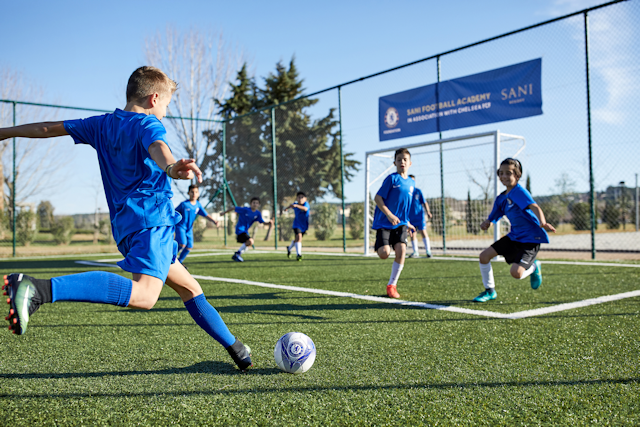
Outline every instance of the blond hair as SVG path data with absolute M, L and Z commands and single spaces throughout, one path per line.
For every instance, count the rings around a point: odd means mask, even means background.
M 155 93 L 162 94 L 173 94 L 177 88 L 177 83 L 169 78 L 164 72 L 157 68 L 149 66 L 142 66 L 135 70 L 129 78 L 126 91 L 127 102 L 142 100 L 144 98 Z

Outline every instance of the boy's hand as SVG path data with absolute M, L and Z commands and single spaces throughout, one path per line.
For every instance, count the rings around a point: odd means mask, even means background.
M 432 219 L 432 214 L 431 212 L 427 212 L 427 215 L 428 219 Z
M 556 233 L 556 229 L 551 225 L 552 224 L 546 223 L 543 225 L 540 226 L 547 231 Z
M 389 221 L 392 225 L 396 225 L 400 223 L 400 221 L 395 215 L 391 214 L 390 213 L 387 217 Z
M 484 231 L 485 231 L 490 227 L 491 223 L 490 221 L 486 220 L 481 223 L 480 228 Z
M 416 232 L 416 228 L 411 224 L 409 222 L 407 226 L 410 231 L 411 235 Z
M 194 175 L 197 179 L 198 183 L 202 183 L 202 173 L 199 168 L 196 164 L 194 159 L 180 159 L 175 163 L 171 166 L 170 173 L 172 178 L 177 179 L 189 180 L 194 178 Z

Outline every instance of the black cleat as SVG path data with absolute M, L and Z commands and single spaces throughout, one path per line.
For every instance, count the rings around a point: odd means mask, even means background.
M 288 246 L 287 248 L 287 257 L 290 258 L 291 258 L 291 250 Z
M 50 294 L 50 280 L 39 280 L 29 276 L 15 273 L 16 274 L 5 275 L 3 289 L 8 297 L 7 302 L 10 306 L 9 315 L 5 319 L 9 321 L 9 329 L 15 334 L 22 335 L 26 332 L 29 318 L 40 306 L 44 302 L 42 293 L 37 289 L 44 283 L 49 283 L 49 290 L 43 289 L 45 294 Z
M 236 340 L 234 344 L 226 348 L 226 349 L 240 370 L 244 372 L 249 368 L 253 366 L 251 359 L 251 351 L 249 347 L 243 344 L 236 338 Z

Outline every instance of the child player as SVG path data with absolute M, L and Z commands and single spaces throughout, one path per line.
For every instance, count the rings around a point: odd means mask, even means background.
M 247 247 L 252 246 L 254 242 L 253 238 L 249 235 L 250 227 L 254 222 L 265 223 L 259 210 L 261 204 L 259 197 L 253 197 L 250 202 L 250 207 L 237 207 L 231 208 L 224 212 L 221 212 L 221 215 L 234 211 L 238 214 L 238 221 L 236 227 L 237 242 L 243 244 L 240 248 L 232 257 L 233 260 L 237 262 L 243 262 L 244 260 L 241 255 L 245 251 Z M 271 224 L 275 223 L 273 217 L 269 222 Z
M 406 250 L 407 229 L 416 230 L 409 222 L 409 214 L 412 202 L 412 198 L 415 187 L 415 181 L 408 176 L 408 169 L 411 165 L 411 155 L 407 149 L 403 148 L 395 152 L 394 161 L 397 171 L 386 178 L 374 199 L 376 206 L 372 228 L 377 230 L 375 249 L 381 259 L 387 259 L 393 249 L 395 253 L 395 258 L 392 268 L 392 272 L 387 287 L 387 295 L 391 298 L 399 298 L 400 296 L 397 291 L 397 282 L 404 265 Z
M 127 104 L 123 110 L 117 109 L 112 113 L 85 119 L 31 124 L 0 129 L 0 140 L 14 137 L 45 138 L 70 135 L 76 144 L 88 144 L 96 150 L 109 209 L 114 238 L 124 258 L 117 265 L 134 276 L 132 280 L 111 272 L 95 271 L 43 279 L 39 279 L 16 273 L 4 276 L 4 287 L 10 307 L 7 319 L 14 334 L 23 335 L 26 331 L 30 317 L 43 304 L 64 301 L 100 303 L 149 310 L 156 304 L 164 282 L 178 293 L 195 322 L 224 347 L 241 370 L 252 366 L 249 349 L 233 336 L 216 310 L 209 304 L 199 284 L 180 263 L 174 263 L 178 247 L 174 240 L 174 226 L 180 219 L 172 204 L 171 179 L 202 179 L 202 174 L 193 159 L 175 160 L 167 143 L 166 131 L 160 120 L 166 115 L 166 110 L 178 85 L 159 69 L 144 66 L 135 70 L 129 79 L 126 91 Z
M 541 285 L 542 279 L 540 262 L 535 259 L 541 243 L 550 243 L 546 231 L 556 232 L 555 228 L 546 222 L 544 214 L 540 207 L 536 204 L 529 192 L 518 183 L 522 175 L 522 166 L 519 160 L 507 157 L 501 164 L 497 172 L 500 180 L 507 189 L 496 198 L 492 211 L 487 219 L 480 226 L 482 230 L 487 230 L 492 222 L 496 222 L 506 214 L 511 224 L 511 231 L 480 254 L 480 269 L 485 290 L 472 301 L 479 302 L 485 302 L 497 298 L 491 263 L 491 259 L 498 255 L 504 256 L 506 262 L 511 264 L 510 273 L 515 279 L 523 279 L 530 276 L 530 284 L 533 289 L 537 289 Z
M 287 257 L 291 258 L 291 250 L 295 245 L 297 256 L 297 261 L 302 261 L 302 238 L 308 229 L 309 223 L 310 206 L 307 200 L 306 195 L 302 192 L 298 192 L 296 201 L 283 210 L 286 211 L 291 208 L 294 209 L 295 217 L 292 227 L 295 234 L 295 238 L 287 248 Z
M 430 211 L 429 204 L 426 202 L 420 189 L 415 188 L 410 212 L 409 221 L 416 229 L 420 231 L 425 248 L 427 259 L 432 257 L 429 238 L 427 232 L 427 224 L 425 218 L 425 212 L 429 219 L 431 219 L 432 215 Z M 413 252 L 411 258 L 419 258 L 417 231 L 412 234 L 412 242 Z M 409 175 L 409 177 L 415 180 L 415 175 Z
M 193 248 L 193 225 L 198 214 L 211 222 L 218 227 L 218 222 L 215 221 L 212 216 L 208 214 L 199 202 L 199 190 L 197 185 L 194 184 L 189 186 L 188 194 L 190 199 L 184 201 L 176 208 L 176 212 L 180 213 L 182 217 L 181 221 L 176 224 L 175 231 L 175 239 L 178 244 L 178 250 L 181 251 L 178 260 L 181 264 Z

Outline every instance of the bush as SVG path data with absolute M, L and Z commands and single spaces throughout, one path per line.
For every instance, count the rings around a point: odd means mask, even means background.
M 99 232 L 105 235 L 105 242 L 110 244 L 113 240 L 113 238 L 111 226 L 111 222 L 109 218 L 105 218 L 107 219 L 100 220 L 99 223 Z
M 349 233 L 354 240 L 358 240 L 363 238 L 364 232 L 364 203 L 352 203 L 350 209 L 350 214 L 347 220 L 350 229 Z
M 227 235 L 231 236 L 235 235 L 235 231 L 233 215 L 226 214 L 226 227 Z
M 541 202 L 539 205 L 540 209 L 542 210 L 545 217 L 545 221 L 555 226 L 559 225 L 563 219 L 565 207 L 559 202 L 548 201 L 550 202 Z
M 199 217 L 194 221 L 193 228 L 193 234 L 194 242 L 202 242 L 204 238 L 204 234 L 207 228 L 207 220 L 201 217 Z
M 57 244 L 62 245 L 68 245 L 71 241 L 75 233 L 75 227 L 73 218 L 69 216 L 59 218 L 55 219 L 50 225 L 50 230 L 54 240 Z
M 429 204 L 432 215 L 431 223 L 433 232 L 441 237 L 443 229 L 442 224 L 442 219 L 441 198 L 434 198 L 427 201 Z M 454 220 L 452 214 L 452 208 L 449 203 L 450 202 L 445 202 L 446 218 L 445 222 L 447 233 L 450 229 Z
M 313 222 L 315 230 L 315 235 L 317 239 L 322 241 L 330 239 L 336 227 L 336 211 L 334 207 L 327 203 L 323 203 L 315 210 L 313 217 Z
M 282 216 L 278 219 L 279 239 L 283 241 L 288 241 L 293 239 L 293 231 L 292 227 L 295 216 L 286 215 L 288 216 Z
M 33 242 L 38 234 L 37 219 L 36 213 L 30 210 L 23 209 L 17 214 L 16 223 L 16 240 L 24 246 L 27 246 Z
M 591 230 L 591 225 L 590 204 L 583 202 L 579 202 L 574 204 L 570 206 L 570 211 L 572 215 L 571 222 L 573 225 L 574 229 L 578 231 L 583 230 Z M 550 222 L 548 218 L 546 222 Z
M 603 220 L 606 224 L 608 229 L 618 229 L 620 224 L 620 210 L 613 201 L 607 201 L 603 210 L 602 214 Z
M 472 200 L 469 192 L 468 194 L 466 210 L 466 229 L 468 234 L 478 235 L 481 230 L 480 226 L 487 217 L 485 206 L 485 203 L 481 200 Z

